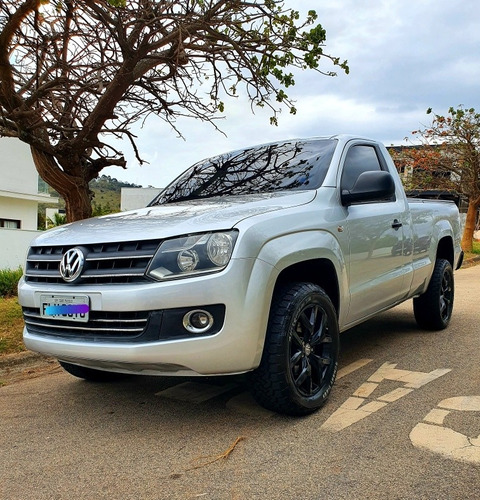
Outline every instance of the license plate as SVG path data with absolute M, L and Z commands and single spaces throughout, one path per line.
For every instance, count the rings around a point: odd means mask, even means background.
M 89 318 L 90 304 L 89 296 L 77 295 L 40 295 L 40 313 L 41 317 L 57 320 L 80 322 L 88 322 Z

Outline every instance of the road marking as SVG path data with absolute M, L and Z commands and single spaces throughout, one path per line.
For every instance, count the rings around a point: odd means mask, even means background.
M 438 408 L 433 409 L 424 417 L 423 422 L 418 423 L 412 430 L 410 434 L 410 439 L 414 447 L 435 453 L 452 460 L 470 463 L 480 466 L 480 435 L 475 438 L 469 437 L 461 433 L 443 425 L 446 417 L 453 411 L 480 412 L 480 396 L 466 396 L 446 399 L 437 404 Z
M 428 373 L 420 372 L 416 372 L 396 369 L 396 363 L 385 362 L 368 380 L 371 382 L 375 382 L 379 383 L 386 380 L 405 382 L 405 387 L 410 388 L 419 388 L 451 371 L 451 369 L 439 369 Z
M 443 400 L 437 405 L 440 407 L 448 410 L 467 411 L 473 411 L 480 412 L 480 396 L 471 396 L 467 397 L 455 397 Z
M 233 383 L 217 385 L 195 382 L 185 382 L 156 393 L 155 395 L 173 400 L 197 403 L 202 403 L 208 400 L 230 391 L 233 389 L 238 388 L 238 385 Z
M 432 409 L 429 413 L 424 419 L 424 421 L 435 424 L 442 425 L 446 416 L 450 413 L 449 411 L 437 409 Z
M 338 380 L 350 374 L 366 365 L 370 363 L 374 359 L 370 359 L 364 358 L 366 359 L 361 359 L 346 366 L 339 370 L 338 371 L 337 375 L 336 380 Z
M 428 373 L 400 370 L 396 368 L 397 364 L 395 363 L 386 362 L 374 373 L 370 377 L 366 382 L 360 385 L 350 398 L 349 398 L 324 422 L 321 428 L 332 432 L 338 432 L 367 417 L 377 411 L 409 394 L 415 390 L 440 377 L 451 371 L 450 369 L 438 369 Z M 404 384 L 404 387 L 397 388 L 385 394 L 378 396 L 372 402 L 368 400 L 384 380 L 396 381 Z
M 414 389 L 401 388 L 397 388 L 389 393 L 379 397 L 378 400 L 388 402 L 386 403 L 394 402 L 412 392 L 413 392 Z
M 378 384 L 373 383 L 369 382 L 365 382 L 354 392 L 353 396 L 361 397 L 365 398 L 370 396 L 373 391 L 378 387 Z

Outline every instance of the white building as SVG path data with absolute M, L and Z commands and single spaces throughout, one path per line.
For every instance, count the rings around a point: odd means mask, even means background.
M 15 268 L 23 264 L 29 243 L 37 233 L 38 203 L 57 203 L 59 199 L 51 197 L 48 193 L 39 193 L 39 177 L 35 168 L 29 146 L 17 139 L 1 137 L 0 142 L 0 269 Z
M 125 211 L 137 209 L 146 207 L 162 190 L 162 188 L 154 188 L 150 187 L 148 188 L 121 188 L 121 211 Z

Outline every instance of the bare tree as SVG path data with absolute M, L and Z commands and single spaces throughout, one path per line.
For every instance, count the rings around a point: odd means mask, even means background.
M 295 83 L 291 68 L 312 69 L 324 75 L 336 75 L 321 68 L 321 59 L 348 72 L 347 63 L 322 52 L 327 35 L 321 25 L 312 26 L 318 16 L 311 10 L 304 21 L 300 21 L 298 12 L 285 8 L 281 0 L 186 0 L 179 2 L 164 0 L 1 0 L 0 8 L 0 136 L 17 137 L 31 146 L 33 158 L 40 176 L 65 199 L 68 221 L 77 220 L 91 216 L 89 182 L 106 166 L 126 167 L 125 157 L 117 148 L 118 138 L 128 138 L 138 160 L 142 162 L 131 128 L 133 123 L 155 113 L 176 130 L 176 119 L 181 116 L 194 117 L 213 124 L 224 110 L 223 98 L 236 95 L 242 87 L 252 106 L 266 106 L 272 110 L 271 123 L 277 123 L 278 106 L 285 106 L 294 114 L 296 110 L 285 91 Z M 204 98 L 205 84 L 209 90 Z

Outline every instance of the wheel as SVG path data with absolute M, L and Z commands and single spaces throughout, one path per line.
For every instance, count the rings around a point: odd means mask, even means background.
M 68 363 L 63 361 L 59 361 L 60 365 L 70 374 L 88 381 L 95 382 L 108 382 L 125 378 L 127 375 L 121 373 L 98 370 Z
M 447 259 L 438 259 L 435 264 L 434 270 L 428 287 L 425 293 L 413 300 L 414 314 L 418 325 L 422 328 L 430 330 L 440 330 L 445 329 L 448 325 L 452 316 L 454 299 L 454 279 L 452 266 Z
M 252 374 L 252 393 L 257 402 L 268 409 L 288 415 L 305 415 L 315 411 L 324 404 L 332 388 L 336 375 L 338 363 L 339 341 L 338 323 L 335 308 L 326 293 L 317 285 L 310 283 L 293 283 L 281 287 L 275 293 L 271 308 L 264 349 L 260 365 Z

